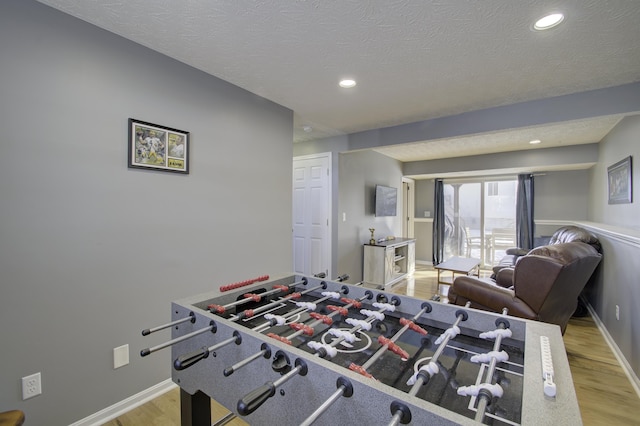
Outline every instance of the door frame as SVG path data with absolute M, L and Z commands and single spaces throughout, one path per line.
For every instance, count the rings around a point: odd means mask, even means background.
M 415 180 L 404 176 L 402 179 L 403 196 L 402 201 L 403 210 L 402 223 L 402 238 L 414 238 L 415 200 Z
M 325 246 L 325 257 L 327 260 L 327 279 L 333 279 L 332 272 L 333 259 L 332 255 L 333 217 L 332 203 L 333 195 L 333 184 L 332 161 L 332 152 L 325 152 L 321 153 L 318 153 L 293 157 L 292 170 L 296 161 L 301 160 L 310 160 L 322 158 L 327 158 L 327 198 L 326 202 L 327 214 L 327 240 Z M 293 222 L 292 224 L 291 244 L 293 249 Z M 292 268 L 295 255 L 292 251 Z M 292 180 L 291 190 L 293 191 L 293 182 Z

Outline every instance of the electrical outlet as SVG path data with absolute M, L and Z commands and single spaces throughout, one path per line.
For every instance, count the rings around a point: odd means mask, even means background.
M 620 310 L 619 305 L 616 305 L 615 308 L 615 312 L 616 320 L 620 321 Z
M 22 392 L 23 400 L 25 400 L 41 394 L 42 393 L 41 378 L 41 373 L 39 372 L 22 378 Z
M 113 361 L 114 363 L 113 368 L 116 369 L 128 364 L 129 364 L 129 345 L 127 344 L 122 346 L 114 348 L 113 351 Z

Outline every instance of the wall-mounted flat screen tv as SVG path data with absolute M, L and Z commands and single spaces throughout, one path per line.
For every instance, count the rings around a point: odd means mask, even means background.
M 376 185 L 375 200 L 375 217 L 392 216 L 396 216 L 397 212 L 397 188 L 389 187 L 381 185 Z

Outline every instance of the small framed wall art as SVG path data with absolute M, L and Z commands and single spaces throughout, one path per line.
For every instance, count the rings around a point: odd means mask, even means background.
M 632 157 L 630 156 L 612 165 L 607 168 L 608 174 L 608 204 L 619 204 L 632 203 Z
M 189 173 L 189 165 L 190 137 L 189 132 L 129 118 L 128 164 L 129 168 L 136 168 L 156 170 L 187 174 Z

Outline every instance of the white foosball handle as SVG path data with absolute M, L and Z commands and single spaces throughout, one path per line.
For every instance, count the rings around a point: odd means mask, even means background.
M 554 372 L 552 359 L 549 340 L 547 336 L 540 336 L 541 357 L 542 365 L 542 373 L 544 381 L 543 391 L 546 396 L 552 397 L 556 397 L 556 385 L 553 381 Z

